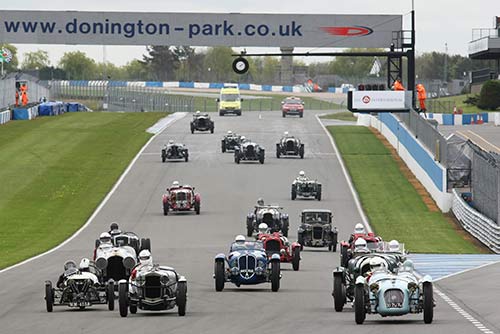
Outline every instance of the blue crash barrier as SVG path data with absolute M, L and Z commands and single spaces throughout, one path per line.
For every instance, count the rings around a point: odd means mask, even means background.
M 48 102 L 40 104 L 38 108 L 38 112 L 40 116 L 50 116 L 59 115 L 65 112 L 65 108 L 64 103 L 58 101 L 56 102 Z

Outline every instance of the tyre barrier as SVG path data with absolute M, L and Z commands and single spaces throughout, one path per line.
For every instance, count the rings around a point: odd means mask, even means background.
M 12 112 L 12 119 L 15 120 L 30 120 L 35 119 L 38 115 L 38 105 L 27 108 L 22 108 L 24 107 L 18 108 L 14 108 Z
M 469 205 L 462 197 L 460 193 L 455 189 L 453 189 L 453 199 L 452 210 L 455 216 L 466 231 L 467 231 L 480 241 L 495 253 L 500 254 L 500 225 L 482 214 Z

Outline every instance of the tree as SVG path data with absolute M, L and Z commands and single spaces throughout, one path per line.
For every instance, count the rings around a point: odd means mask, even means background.
M 138 81 L 143 81 L 150 80 L 151 78 L 147 65 L 143 62 L 139 60 L 135 59 L 123 66 L 123 70 L 125 77 L 127 80 Z
M 24 70 L 30 70 L 41 69 L 47 67 L 51 66 L 50 65 L 49 55 L 47 51 L 43 50 L 36 50 L 38 51 L 29 52 L 25 53 L 24 56 L 21 68 Z
M 332 74 L 336 74 L 345 78 L 354 80 L 358 80 L 363 78 L 368 77 L 374 61 L 374 57 L 346 57 L 342 56 L 340 57 L 336 57 L 330 64 L 330 70 Z M 344 51 L 347 52 L 378 52 L 382 50 L 378 49 L 364 49 L 355 48 Z
M 169 46 L 148 46 L 147 49 L 148 54 L 143 56 L 143 62 L 148 68 L 152 77 L 156 80 L 161 81 L 166 81 L 174 79 L 174 75 L 176 71 L 180 66 L 180 62 L 178 56 L 173 52 L 173 48 Z
M 226 81 L 235 81 L 236 75 L 232 69 L 232 63 L 233 59 L 232 55 L 234 52 L 231 47 L 210 47 L 205 56 L 204 62 L 204 66 L 207 70 L 207 77 L 209 81 L 221 82 Z
M 478 104 L 477 104 L 479 108 L 487 110 L 496 110 L 500 105 L 500 80 L 489 80 L 484 83 L 481 89 Z
M 12 54 L 12 60 L 8 63 L 4 63 L 3 66 L 5 72 L 13 72 L 17 71 L 18 66 L 17 51 L 17 47 L 11 44 L 0 44 L 0 50 L 4 48 L 8 49 Z
M 66 73 L 69 80 L 84 80 L 97 79 L 98 77 L 96 70 L 96 64 L 94 60 L 86 56 L 86 54 L 80 51 L 75 51 L 73 52 L 66 52 L 60 60 L 59 65 Z

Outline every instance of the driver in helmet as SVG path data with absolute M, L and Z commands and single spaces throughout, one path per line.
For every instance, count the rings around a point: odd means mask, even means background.
M 257 215 L 257 212 L 259 208 L 264 206 L 265 205 L 264 202 L 263 198 L 258 198 L 257 203 L 257 205 L 255 207 L 254 214 Z
M 349 241 L 349 243 L 352 243 L 356 237 L 359 237 L 359 235 L 365 235 L 366 233 L 365 229 L 362 223 L 357 223 L 353 232 L 353 234 L 351 234 Z
M 62 288 L 66 279 L 71 276 L 79 273 L 76 263 L 72 260 L 69 260 L 65 262 L 63 267 L 64 269 L 63 273 L 60 275 L 56 284 L 57 288 Z
M 305 173 L 302 169 L 299 173 L 299 175 L 296 179 L 296 181 L 301 182 L 308 181 L 308 179 L 305 175 Z
M 94 285 L 98 285 L 99 284 L 99 280 L 95 273 L 90 272 L 90 260 L 87 258 L 82 258 L 79 265 L 79 270 L 81 275 L 91 279 Z
M 240 142 L 243 143 L 248 141 L 250 140 L 245 137 L 246 136 L 241 136 L 240 138 Z
M 180 185 L 178 181 L 173 181 L 171 188 L 170 188 L 171 190 L 180 188 Z
M 265 223 L 261 223 L 260 225 L 259 223 L 258 230 L 257 239 L 260 239 L 261 236 L 267 234 L 269 234 L 269 229 L 267 224 Z
M 119 228 L 118 224 L 116 222 L 112 222 L 110 225 L 110 229 L 108 233 L 110 234 L 113 239 L 116 235 L 118 235 L 122 233 L 122 232 Z
M 400 251 L 400 245 L 398 241 L 396 240 L 391 240 L 389 243 L 389 252 L 395 252 L 399 253 Z
M 227 136 L 229 137 L 233 136 L 233 132 L 230 130 L 227 131 Z
M 112 246 L 112 239 L 111 234 L 107 232 L 102 232 L 99 238 L 100 244 L 100 246 Z
M 153 260 L 150 251 L 146 249 L 145 249 L 140 252 L 138 257 L 139 259 L 139 263 L 136 268 L 139 271 L 145 269 L 151 268 L 153 265 Z
M 370 271 L 368 272 L 366 278 L 368 283 L 371 278 L 374 275 L 378 273 L 384 273 L 387 271 L 386 262 L 381 258 L 377 256 L 375 257 L 371 258 L 369 263 L 370 267 Z
M 362 238 L 358 238 L 355 242 L 354 246 L 354 254 L 355 256 L 363 254 L 367 254 L 370 253 L 369 249 L 368 249 L 366 240 Z

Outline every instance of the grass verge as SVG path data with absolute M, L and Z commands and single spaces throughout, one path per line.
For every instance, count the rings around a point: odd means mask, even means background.
M 368 128 L 355 126 L 332 126 L 328 128 L 335 140 L 358 193 L 363 207 L 375 232 L 387 240 L 395 239 L 405 243 L 405 247 L 412 252 L 425 253 L 479 253 L 483 250 L 461 237 L 453 226 L 441 212 L 431 212 L 415 189 L 403 174 L 391 155 L 390 151 L 382 144 Z
M 68 113 L 57 117 L 43 117 L 30 121 L 12 121 L 0 127 L 0 178 L 1 182 L 0 203 L 0 269 L 50 249 L 60 243 L 82 226 L 104 197 L 137 152 L 152 135 L 144 131 L 166 113 Z
M 325 119 L 332 119 L 346 121 L 353 121 L 353 122 L 357 121 L 357 118 L 353 116 L 353 113 L 351 112 L 338 112 L 336 113 L 328 114 L 320 117 L 320 118 Z
M 462 109 L 464 113 L 471 113 L 475 114 L 476 113 L 493 112 L 495 111 L 481 109 L 474 105 L 469 104 L 465 104 L 464 101 L 469 97 L 475 96 L 475 94 L 464 94 L 462 95 L 450 96 L 433 99 L 427 100 L 431 103 L 437 103 L 436 107 L 441 107 L 442 111 L 438 112 L 453 113 L 453 108 L 455 105 L 458 109 Z

